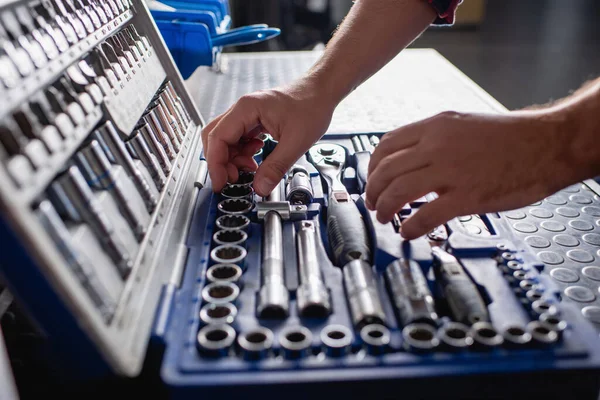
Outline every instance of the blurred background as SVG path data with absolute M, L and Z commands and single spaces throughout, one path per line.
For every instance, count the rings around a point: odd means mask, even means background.
M 434 48 L 509 109 L 515 109 L 534 104 L 541 104 L 563 97 L 586 81 L 600 75 L 600 2 L 596 0 L 464 0 L 458 12 L 456 24 L 452 27 L 432 27 L 410 46 L 414 48 Z M 342 20 L 352 5 L 352 0 L 230 0 L 234 26 L 263 22 L 283 29 L 280 37 L 260 44 L 232 49 L 228 51 L 266 51 L 309 50 L 326 44 L 335 28 Z

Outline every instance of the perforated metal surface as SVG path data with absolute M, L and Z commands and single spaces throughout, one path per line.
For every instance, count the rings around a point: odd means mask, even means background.
M 562 290 L 562 300 L 575 304 L 582 310 L 582 314 L 600 330 L 600 197 L 584 184 L 577 184 L 569 187 L 547 198 L 543 201 L 521 209 L 502 213 L 510 222 L 515 231 L 537 254 L 540 260 L 545 264 L 544 273 L 549 274 Z
M 328 133 L 355 133 L 386 132 L 411 122 L 434 115 L 445 110 L 480 112 L 500 111 L 504 108 L 468 79 L 438 53 L 432 50 L 411 49 L 402 53 L 345 99 L 337 108 Z M 209 121 L 228 109 L 240 96 L 258 90 L 270 88 L 285 84 L 300 76 L 313 65 L 321 53 L 315 52 L 286 52 L 227 54 L 223 55 L 222 72 L 218 73 L 204 67 L 199 68 L 187 81 L 187 86 L 205 119 Z

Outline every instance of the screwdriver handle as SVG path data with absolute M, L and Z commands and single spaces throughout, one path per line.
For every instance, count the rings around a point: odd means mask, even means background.
M 342 267 L 353 260 L 359 259 L 370 263 L 371 258 L 371 254 L 366 227 L 361 214 L 358 208 L 352 199 L 348 198 L 348 201 L 343 202 L 339 202 L 330 196 L 327 212 L 327 231 L 329 242 L 333 252 L 334 262 L 337 266 Z

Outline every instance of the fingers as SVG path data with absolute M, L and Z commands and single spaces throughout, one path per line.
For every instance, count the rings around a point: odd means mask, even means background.
M 422 158 L 418 152 L 413 148 L 408 148 L 389 155 L 383 159 L 381 161 L 372 173 L 369 174 L 366 190 L 366 199 L 367 205 L 371 210 L 377 202 L 382 191 L 389 186 L 391 182 L 405 174 L 425 168 L 429 166 L 428 161 Z
M 208 164 L 208 168 L 211 178 L 213 190 L 220 191 L 227 182 L 235 176 L 237 181 L 237 171 L 233 173 L 234 165 L 229 163 L 230 155 L 229 146 L 237 145 L 240 139 L 245 133 L 249 132 L 260 123 L 259 118 L 258 104 L 256 100 L 243 97 L 233 107 L 228 113 L 221 118 L 212 130 L 207 131 L 206 149 L 205 154 Z
M 405 126 L 390 132 L 383 136 L 379 144 L 375 149 L 370 160 L 368 172 L 369 175 L 376 169 L 381 160 L 392 154 L 401 150 L 413 147 L 418 144 L 421 133 L 420 125 L 418 123 Z
M 442 196 L 430 203 L 421 206 L 415 214 L 403 222 L 401 230 L 402 236 L 407 240 L 415 239 L 424 235 L 453 218 L 457 216 L 457 210 L 456 201 L 448 194 Z
M 207 140 L 209 132 L 211 132 L 214 128 L 224 116 L 227 113 L 224 113 L 216 117 L 202 129 L 201 133 L 201 137 L 203 146 L 203 151 L 204 155 L 206 157 L 208 140 Z
M 280 181 L 285 174 L 306 150 L 300 144 L 284 143 L 280 142 L 273 151 L 260 165 L 254 179 L 254 188 L 257 194 L 263 196 L 267 196 Z
M 435 186 L 431 179 L 432 175 L 430 168 L 424 168 L 394 179 L 381 194 L 378 199 L 375 207 L 377 211 L 377 219 L 382 223 L 386 223 L 391 221 L 393 217 L 404 205 L 433 191 Z

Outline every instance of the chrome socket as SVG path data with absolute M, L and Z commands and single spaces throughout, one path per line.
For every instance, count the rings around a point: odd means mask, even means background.
M 437 335 L 440 341 L 441 347 L 447 350 L 454 351 L 458 351 L 466 349 L 473 345 L 474 341 L 470 334 L 469 329 L 465 324 L 454 322 L 448 322 L 438 329 Z
M 344 266 L 343 271 L 344 281 L 352 318 L 355 326 L 359 328 L 365 325 L 375 323 L 384 324 L 386 318 L 382 307 L 371 267 L 369 264 L 361 260 L 353 260 Z
M 536 282 L 530 279 L 526 279 L 519 282 L 519 286 L 522 291 L 526 293 L 527 292 L 537 287 Z
M 220 324 L 218 325 L 208 325 L 204 327 L 198 332 L 197 339 L 198 346 L 201 353 L 207 356 L 214 357 L 223 357 L 228 355 L 230 347 L 235 342 L 236 332 L 230 325 L 224 324 Z
M 568 326 L 567 322 L 559 317 L 560 316 L 547 313 L 544 313 L 539 316 L 539 322 L 558 333 L 560 335 Z
M 553 304 L 545 300 L 537 300 L 532 303 L 531 308 L 534 313 L 538 315 L 545 314 L 554 315 L 558 315 L 560 314 L 558 308 Z
M 501 266 L 501 269 L 505 274 L 513 276 L 511 275 L 516 271 L 522 270 L 522 265 L 515 261 L 509 261 L 507 262 Z
M 559 341 L 559 337 L 558 333 L 543 323 L 539 321 L 531 321 L 527 326 L 527 330 L 531 335 L 534 343 L 542 347 L 551 345 Z
M 387 327 L 379 324 L 371 324 L 363 327 L 360 331 L 360 335 L 361 339 L 365 345 L 368 353 L 372 355 L 380 355 L 386 352 L 390 342 L 391 338 L 390 332 Z
M 271 330 L 263 327 L 259 327 L 244 333 L 238 337 L 238 344 L 244 359 L 247 360 L 258 360 L 267 357 L 269 352 L 271 349 L 273 344 L 274 336 Z
M 213 240 L 216 244 L 221 245 L 238 245 L 243 246 L 246 241 L 248 236 L 246 232 L 240 229 L 223 229 L 216 232 L 213 236 Z
M 216 304 L 212 303 L 208 303 L 203 306 L 200 311 L 199 315 L 202 322 L 206 324 L 230 324 L 234 321 L 237 314 L 237 309 L 234 305 L 230 303 Z
M 481 349 L 489 349 L 498 347 L 503 344 L 503 338 L 490 323 L 481 321 L 483 322 L 478 322 L 472 325 L 471 330 L 471 335 L 474 340 L 474 345 Z
M 250 220 L 246 216 L 240 215 L 224 215 L 217 218 L 216 223 L 217 228 L 223 230 L 246 230 L 250 224 Z
M 238 266 L 234 264 L 215 264 L 208 268 L 206 275 L 207 279 L 211 282 L 230 282 L 234 283 L 238 282 L 242 275 L 242 269 Z
M 283 350 L 284 357 L 288 359 L 298 359 L 308 355 L 312 344 L 312 333 L 305 327 L 300 326 L 298 327 L 290 327 L 282 330 L 279 336 L 279 342 Z
M 506 347 L 521 347 L 526 345 L 530 343 L 532 339 L 532 335 L 522 327 L 518 326 L 509 326 L 502 332 L 502 336 Z
M 328 325 L 321 331 L 320 338 L 324 346 L 326 354 L 331 357 L 341 357 L 345 355 L 349 352 L 353 339 L 352 331 L 343 325 Z
M 238 286 L 230 282 L 216 282 L 206 285 L 202 290 L 201 295 L 203 300 L 207 303 L 219 304 L 232 303 L 236 301 L 239 295 L 240 291 Z
M 420 323 L 408 324 L 402 331 L 403 341 L 403 346 L 407 351 L 416 352 L 428 352 L 437 348 L 440 343 L 435 328 L 428 324 Z
M 218 203 L 217 207 L 219 212 L 223 214 L 236 215 L 243 215 L 248 213 L 252 210 L 253 206 L 251 202 L 246 199 L 226 199 Z
M 529 276 L 527 272 L 524 270 L 517 270 L 519 271 L 514 271 L 512 275 L 512 279 L 510 279 L 511 283 L 516 286 L 519 287 L 520 282 L 526 280 L 528 280 Z
M 540 289 L 539 288 L 535 288 L 526 292 L 525 296 L 530 303 L 534 303 L 534 302 L 542 299 L 543 295 L 544 292 Z
M 252 186 L 254 179 L 255 173 L 251 172 L 239 171 L 238 179 L 235 183 L 236 185 L 247 186 Z
M 214 248 L 210 253 L 212 261 L 218 264 L 236 264 L 242 267 L 247 254 L 246 250 L 242 247 L 238 245 L 221 245 Z
M 254 192 L 253 188 L 248 185 L 228 184 L 222 189 L 221 194 L 224 198 L 231 199 L 245 199 L 249 201 L 253 201 Z

